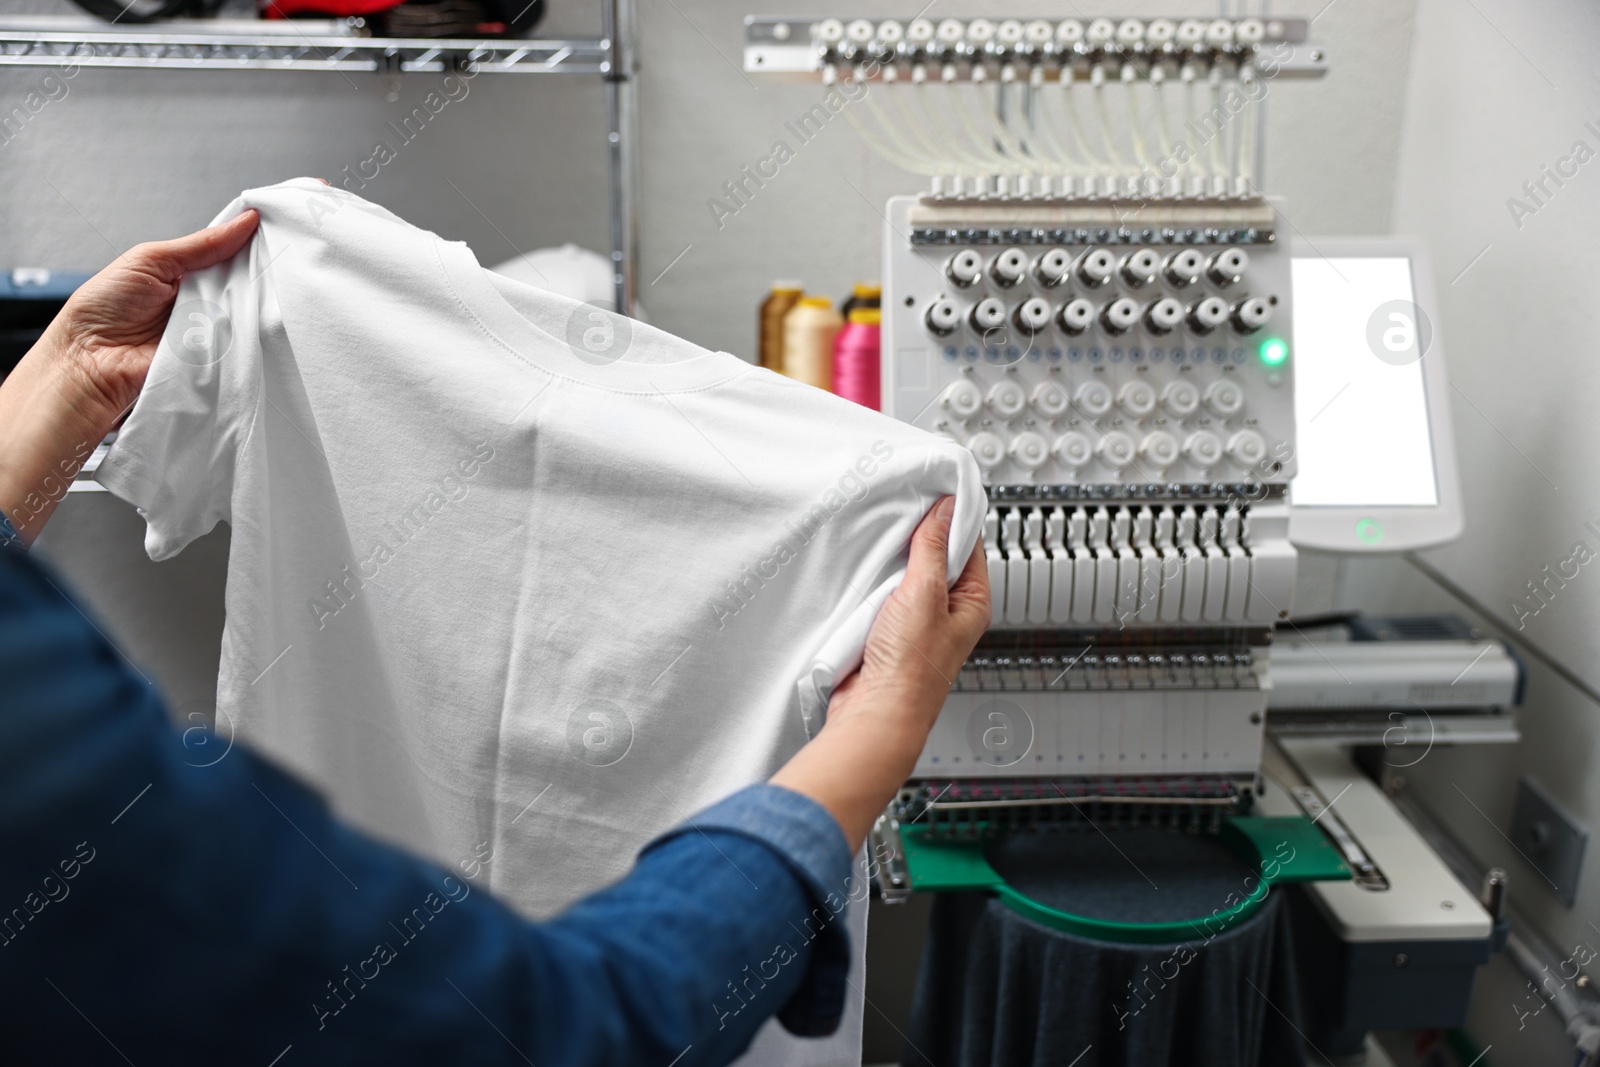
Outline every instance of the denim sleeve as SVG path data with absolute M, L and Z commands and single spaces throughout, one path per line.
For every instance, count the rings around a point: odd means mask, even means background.
M 720 841 L 731 836 L 740 853 L 757 846 L 777 852 L 803 884 L 813 905 L 798 929 L 789 933 L 771 955 L 775 958 L 785 955 L 781 947 L 812 946 L 807 976 L 777 1016 L 786 1029 L 800 1036 L 830 1035 L 840 1023 L 850 950 L 842 914 L 856 886 L 851 875 L 852 859 L 836 819 L 812 799 L 774 785 L 760 785 L 747 788 L 674 829 L 645 848 L 646 857 L 697 835 L 721 850 L 730 847 Z M 718 1008 L 737 1014 L 741 1000 L 737 989 Z M 771 963 L 756 969 L 756 978 L 764 977 Z
M 26 547 L 19 536 L 15 532 L 14 528 L 2 511 L 0 511 L 0 548 L 11 548 L 22 549 Z
M 449 871 L 365 838 L 339 823 L 316 794 L 240 745 L 175 732 L 154 692 L 24 553 L 0 549 L 0 880 L 0 1001 L 10 1009 L 0 1033 L 0 1062 L 137 1062 L 477 1064 L 723 1064 L 735 1058 L 774 1012 L 799 1033 L 825 1033 L 841 1014 L 846 949 L 841 910 L 850 857 L 838 826 L 811 800 L 764 785 L 736 794 L 645 848 L 630 875 L 545 923 L 523 921 L 482 890 L 475 866 Z

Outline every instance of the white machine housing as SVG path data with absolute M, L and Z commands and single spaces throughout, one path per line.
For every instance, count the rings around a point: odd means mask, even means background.
M 1282 489 L 1294 472 L 1293 373 L 1287 345 L 1290 291 L 1287 258 L 1271 225 L 1276 212 L 1266 200 L 1203 204 L 1059 203 L 950 203 L 900 196 L 890 201 L 886 230 L 883 371 L 885 412 L 968 446 L 981 463 L 995 506 L 987 539 L 993 567 L 996 627 L 1272 624 L 1286 615 L 1292 593 L 1294 556 L 1288 542 Z
M 1170 785 L 1178 795 L 1248 793 L 1257 775 L 1268 684 L 1263 646 L 1292 603 L 1295 567 L 1284 490 L 1295 469 L 1289 266 L 1267 199 L 1141 202 L 925 196 L 891 199 L 886 227 L 882 382 L 884 412 L 968 446 L 981 464 L 992 505 L 986 533 L 993 607 L 993 630 L 960 674 L 913 775 L 927 788 L 958 779 L 1005 780 L 1032 796 L 1071 778 L 1100 783 L 1081 795 L 1121 797 Z

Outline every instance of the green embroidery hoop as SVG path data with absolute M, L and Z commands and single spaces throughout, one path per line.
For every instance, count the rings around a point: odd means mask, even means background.
M 1353 872 L 1321 830 L 1306 816 L 1236 816 L 1225 819 L 1219 832 L 1221 841 L 1257 870 L 1254 888 L 1232 905 L 1196 918 L 1145 923 L 1108 920 L 1064 912 L 1029 898 L 1010 886 L 992 867 L 985 856 L 985 846 L 992 836 L 987 823 L 975 823 L 958 835 L 924 826 L 902 825 L 899 830 L 913 892 L 976 891 L 993 892 L 1013 910 L 1049 928 L 1093 939 L 1126 944 L 1153 944 L 1209 939 L 1251 917 L 1265 900 L 1271 886 L 1298 882 L 1350 880 Z

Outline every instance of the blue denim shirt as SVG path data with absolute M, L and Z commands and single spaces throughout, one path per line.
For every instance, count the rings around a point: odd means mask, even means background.
M 842 908 L 852 895 L 851 856 L 836 821 L 809 798 L 765 784 L 738 793 L 646 846 L 629 876 L 546 922 L 524 921 L 487 894 L 477 856 L 449 871 L 363 837 L 334 819 L 318 795 L 245 748 L 178 734 L 154 693 L 44 571 L 18 549 L 0 547 L 0 1005 L 0 1062 L 303 1064 L 622 1064 L 661 1067 L 727 1063 L 747 1047 L 760 1023 L 774 1014 L 795 1034 L 829 1034 L 841 1017 L 848 953 Z

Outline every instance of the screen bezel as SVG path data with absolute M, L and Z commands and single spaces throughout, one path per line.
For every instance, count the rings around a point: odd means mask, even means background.
M 1414 301 L 1431 320 L 1432 342 L 1420 361 L 1426 410 L 1433 451 L 1437 505 L 1376 506 L 1342 505 L 1294 506 L 1292 481 L 1290 488 L 1290 540 L 1298 547 L 1345 553 L 1392 553 L 1437 545 L 1458 538 L 1463 528 L 1459 476 L 1454 442 L 1442 325 L 1426 248 L 1419 239 L 1404 237 L 1322 237 L 1295 239 L 1291 249 L 1292 258 L 1322 259 L 1361 258 L 1401 258 L 1409 260 Z

